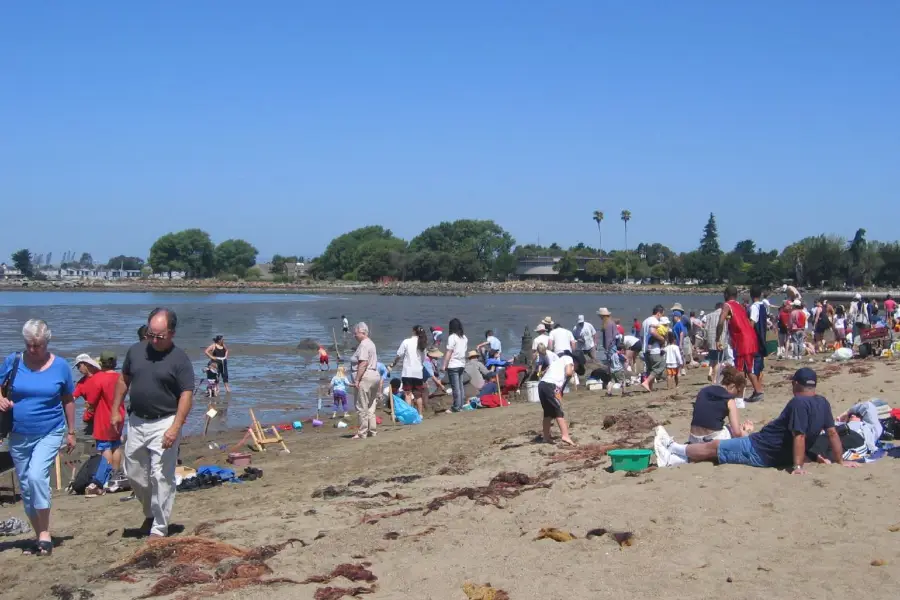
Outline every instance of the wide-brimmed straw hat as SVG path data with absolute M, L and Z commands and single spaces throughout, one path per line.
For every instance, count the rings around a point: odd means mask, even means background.
M 676 302 L 669 311 L 675 312 L 673 311 L 679 311 L 683 313 L 684 309 L 680 303 Z
M 444 356 L 443 352 L 436 348 L 431 349 L 427 351 L 427 356 L 431 358 L 440 358 Z
M 602 317 L 603 316 L 611 316 L 611 312 L 605 307 L 600 307 L 597 311 L 597 315 Z
M 93 367 L 98 370 L 102 369 L 98 361 L 93 358 L 88 354 L 82 353 L 77 356 L 75 360 L 75 367 L 82 363 L 86 364 Z
M 477 358 L 479 357 L 478 352 L 474 350 L 469 350 L 466 356 L 468 359 Z
M 546 326 L 552 326 L 554 323 L 551 317 L 549 316 L 544 316 L 546 317 L 540 322 Z

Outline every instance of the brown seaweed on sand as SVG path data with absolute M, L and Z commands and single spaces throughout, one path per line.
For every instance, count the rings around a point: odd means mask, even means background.
M 508 593 L 504 590 L 492 587 L 490 583 L 484 584 L 475 584 L 466 582 L 463 586 L 463 591 L 469 600 L 510 600 Z
M 542 528 L 534 539 L 533 541 L 536 541 L 546 539 L 550 539 L 557 542 L 568 542 L 578 538 L 572 534 L 552 527 Z
M 412 507 L 395 510 L 390 512 L 373 515 L 368 515 L 364 514 L 361 519 L 361 523 L 374 524 L 383 519 L 398 516 L 412 512 L 419 512 L 425 509 L 421 507 Z
M 603 429 L 613 429 L 617 431 L 632 433 L 642 433 L 653 430 L 658 424 L 648 413 L 640 410 L 631 410 L 627 409 L 619 412 L 618 414 L 604 417 L 603 424 Z
M 855 365 L 850 367 L 849 372 L 854 374 L 858 374 L 865 377 L 871 375 L 872 369 L 872 365 Z
M 469 465 L 469 459 L 463 454 L 452 456 L 447 465 L 438 470 L 438 475 L 462 475 L 467 473 L 472 469 Z
M 331 586 L 317 589 L 314 595 L 314 600 L 338 600 L 346 596 L 353 597 L 357 597 L 361 595 L 374 593 L 376 588 L 374 585 L 369 587 L 340 588 Z
M 541 476 L 534 478 L 520 472 L 500 472 L 491 480 L 487 486 L 459 488 L 444 495 L 433 499 L 426 505 L 426 515 L 438 510 L 449 502 L 460 497 L 465 497 L 482 505 L 492 505 L 499 508 L 501 499 L 512 499 L 524 492 L 542 488 L 548 488 L 552 485 L 545 482 L 546 476 Z
M 609 444 L 594 443 L 592 444 L 586 444 L 573 449 L 555 453 L 550 458 L 549 463 L 552 464 L 563 462 L 583 460 L 598 460 L 607 454 L 608 451 L 622 447 L 625 441 L 619 441 Z
M 197 536 L 202 536 L 211 533 L 215 526 L 233 521 L 238 519 L 232 518 L 224 518 L 222 519 L 201 522 L 195 528 L 192 535 Z
M 371 571 L 366 568 L 372 565 L 369 563 L 361 563 L 357 564 L 346 563 L 336 566 L 330 573 L 323 575 L 314 575 L 301 582 L 305 584 L 314 583 L 330 583 L 334 578 L 343 577 L 353 582 L 362 581 L 369 583 L 377 581 L 377 577 Z
M 167 595 L 185 587 L 201 584 L 210 584 L 178 597 L 181 600 L 187 600 L 215 595 L 253 585 L 269 585 L 277 583 L 300 583 L 293 580 L 283 578 L 264 580 L 260 578 L 273 572 L 263 561 L 272 557 L 292 542 L 301 540 L 291 539 L 279 544 L 262 546 L 246 550 L 221 541 L 195 536 L 178 538 L 167 538 L 149 541 L 122 564 L 101 574 L 99 578 L 136 582 L 135 573 L 165 569 L 165 573 L 142 598 Z M 215 569 L 214 575 L 202 571 L 202 567 Z

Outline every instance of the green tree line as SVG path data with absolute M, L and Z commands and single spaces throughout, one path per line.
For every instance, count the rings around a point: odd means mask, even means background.
M 679 253 L 658 242 L 642 242 L 629 249 L 627 241 L 627 228 L 632 216 L 629 210 L 619 215 L 626 232 L 625 248 L 605 250 L 582 243 L 566 248 L 554 243 L 548 246 L 518 245 L 513 237 L 494 221 L 465 219 L 441 223 L 428 228 L 407 242 L 380 225 L 359 228 L 334 238 L 321 255 L 309 262 L 309 274 L 315 278 L 357 281 L 377 281 L 385 277 L 399 280 L 468 282 L 506 279 L 515 274 L 518 260 L 528 256 L 550 256 L 560 258 L 553 268 L 560 279 L 611 282 L 642 280 L 715 284 L 722 283 L 771 285 L 789 281 L 801 287 L 855 287 L 871 285 L 891 286 L 900 284 L 900 243 L 867 240 L 865 229 L 859 229 L 851 240 L 831 235 L 809 236 L 780 250 L 759 248 L 752 239 L 740 240 L 729 252 L 721 249 L 715 216 L 711 213 L 694 250 Z M 197 228 L 162 235 L 151 247 L 147 263 L 138 257 L 116 256 L 107 263 L 106 268 L 149 269 L 156 273 L 184 272 L 188 278 L 224 277 L 254 279 L 261 275 L 255 266 L 258 250 L 246 240 L 230 239 L 215 246 L 208 233 Z M 12 255 L 13 265 L 28 276 L 39 275 L 30 252 L 24 248 Z M 282 278 L 288 263 L 306 262 L 303 256 L 274 256 L 270 271 Z M 602 246 L 603 211 L 594 211 L 592 218 L 598 228 L 598 240 Z M 86 252 L 81 262 L 93 262 Z
M 310 273 L 317 278 L 372 281 L 387 277 L 402 280 L 437 281 L 464 281 L 501 280 L 515 274 L 517 261 L 528 256 L 548 256 L 560 258 L 554 268 L 560 279 L 611 282 L 631 280 L 669 281 L 673 283 L 696 282 L 703 284 L 733 283 L 769 285 L 790 282 L 803 287 L 849 287 L 900 284 L 900 243 L 867 241 L 865 229 L 859 229 L 852 240 L 826 235 L 808 237 L 793 243 L 782 250 L 758 248 L 753 239 L 740 240 L 730 252 L 721 249 L 715 216 L 711 213 L 695 250 L 679 253 L 658 242 L 642 242 L 632 249 L 627 247 L 608 251 L 581 243 L 566 249 L 555 243 L 545 246 L 530 244 L 516 245 L 514 238 L 493 221 L 463 219 L 430 227 L 408 242 L 396 237 L 391 231 L 380 226 L 368 226 L 343 234 L 332 241 L 321 256 L 313 260 Z M 599 239 L 602 245 L 603 211 L 594 211 L 592 219 L 597 223 Z M 626 231 L 632 216 L 631 211 L 622 211 L 620 218 Z M 587 261 L 581 269 L 578 258 L 601 259 Z

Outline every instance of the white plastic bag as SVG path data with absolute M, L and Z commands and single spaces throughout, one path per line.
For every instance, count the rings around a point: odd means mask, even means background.
M 838 349 L 832 354 L 831 359 L 836 362 L 841 362 L 846 361 L 851 359 L 853 355 L 852 349 L 844 347 Z

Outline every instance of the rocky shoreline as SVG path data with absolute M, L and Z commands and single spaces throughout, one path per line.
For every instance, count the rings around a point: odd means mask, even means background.
M 578 293 L 586 294 L 702 295 L 721 292 L 721 286 L 657 285 L 633 285 L 539 281 L 483 282 L 473 283 L 441 282 L 414 282 L 372 283 L 313 281 L 293 283 L 255 282 L 228 282 L 211 279 L 196 280 L 142 280 L 122 282 L 92 280 L 72 281 L 0 281 L 0 291 L 164 292 L 169 293 L 267 293 L 290 294 L 374 294 L 392 296 L 465 296 L 481 294 Z

